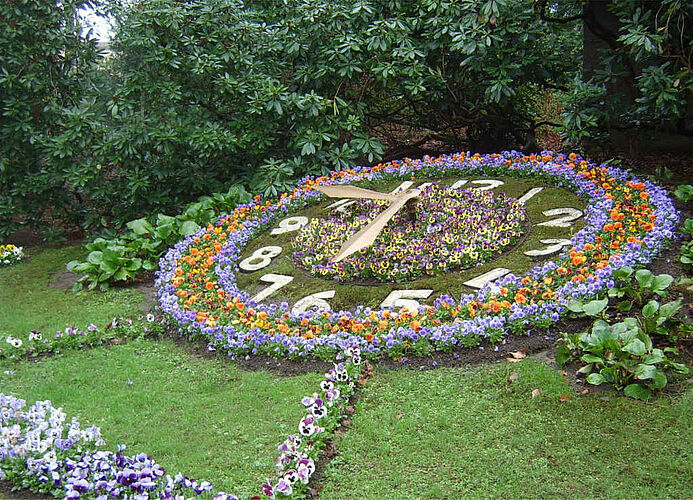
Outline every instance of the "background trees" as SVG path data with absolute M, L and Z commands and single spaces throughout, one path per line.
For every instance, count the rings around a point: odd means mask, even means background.
M 0 104 L 4 118 L 0 124 L 0 236 L 21 219 L 79 225 L 87 229 L 120 227 L 129 220 L 159 211 L 178 213 L 185 202 L 238 183 L 270 197 L 291 187 L 298 178 L 393 156 L 423 153 L 432 141 L 442 150 L 492 151 L 512 148 L 541 149 L 533 139 L 538 125 L 564 120 L 562 131 L 569 141 L 599 138 L 614 129 L 630 127 L 685 129 L 685 112 L 690 93 L 689 1 L 667 0 L 660 2 L 614 0 L 609 7 L 620 16 L 614 36 L 608 35 L 604 64 L 582 78 L 582 23 L 593 28 L 599 24 L 598 2 L 522 0 L 407 1 L 403 0 L 189 0 L 185 2 L 105 0 L 98 5 L 109 12 L 116 26 L 109 57 L 98 59 L 94 45 L 81 32 L 77 9 L 91 3 L 12 0 L 0 7 L 1 22 L 10 27 L 1 38 Z M 629 70 L 635 93 L 621 103 L 613 92 Z M 564 98 L 562 119 L 559 105 L 550 117 L 542 105 L 548 98 L 557 103 Z

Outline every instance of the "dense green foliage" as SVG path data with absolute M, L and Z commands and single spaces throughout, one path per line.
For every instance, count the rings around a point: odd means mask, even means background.
M 128 221 L 159 212 L 174 213 L 204 193 L 223 192 L 236 183 L 271 197 L 291 186 L 298 177 L 377 161 L 389 146 L 392 155 L 406 154 L 434 139 L 451 150 L 539 149 L 533 131 L 548 118 L 537 111 L 547 92 L 566 91 L 565 132 L 568 139 L 595 138 L 610 127 L 680 127 L 691 85 L 686 2 L 665 0 L 657 12 L 650 2 L 612 1 L 622 26 L 604 60 L 605 67 L 586 82 L 580 80 L 581 23 L 593 2 L 482 0 L 446 1 L 354 0 L 192 0 L 187 2 L 76 1 L 11 0 L 0 6 L 2 25 L 7 27 L 0 42 L 0 234 L 5 237 L 19 222 L 86 229 L 120 229 Z M 102 58 L 82 30 L 78 9 L 93 5 L 109 14 L 114 24 L 114 36 Z M 640 93 L 632 101 L 604 98 L 606 89 L 625 74 Z
M 91 3 L 85 0 L 53 2 L 34 0 L 8 0 L 0 4 L 0 24 L 2 28 L 0 39 L 0 163 L 0 237 L 6 235 L 19 217 L 31 215 L 37 222 L 51 218 L 71 219 L 81 200 L 74 187 L 85 180 L 82 150 L 88 146 L 90 121 L 94 118 L 93 103 L 82 100 L 91 92 L 90 88 L 95 72 L 94 64 L 97 59 L 96 45 L 81 37 L 78 9 Z
M 564 127 L 567 137 L 573 140 L 607 138 L 611 130 L 667 130 L 689 135 L 685 122 L 693 85 L 692 67 L 693 41 L 690 28 L 692 6 L 689 0 L 664 0 L 657 2 L 642 0 L 611 0 L 607 8 L 618 18 L 619 30 L 615 32 L 589 16 L 591 5 L 598 2 L 592 0 L 585 3 L 584 17 L 587 23 L 609 47 L 604 51 L 600 66 L 588 80 L 576 80 L 567 96 Z
M 166 250 L 184 237 L 196 233 L 200 228 L 213 223 L 220 213 L 230 212 L 236 205 L 250 201 L 250 195 L 240 186 L 234 185 L 225 193 L 216 193 L 211 196 L 203 196 L 195 203 L 189 204 L 182 213 L 174 217 L 160 213 L 153 217 L 139 218 L 126 223 L 127 231 L 110 239 L 97 238 L 86 246 L 88 253 L 85 261 L 76 260 L 70 261 L 67 265 L 67 270 L 82 275 L 73 289 L 80 290 L 84 282 L 88 282 L 89 289 L 99 286 L 102 290 L 108 288 L 108 283 L 131 280 L 145 273 L 156 269 L 158 260 Z

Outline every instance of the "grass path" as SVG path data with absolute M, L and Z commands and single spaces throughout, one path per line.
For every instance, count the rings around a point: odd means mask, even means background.
M 554 369 L 530 360 L 516 364 L 487 365 L 471 369 L 444 369 L 422 372 L 402 370 L 381 373 L 370 380 L 359 402 L 351 430 L 337 443 L 341 454 L 329 465 L 321 499 L 419 498 L 693 498 L 693 388 L 673 397 L 662 396 L 649 403 L 633 400 L 609 392 L 609 401 L 602 401 L 603 394 L 577 395 Z M 519 373 L 519 379 L 510 385 L 507 380 L 512 371 Z M 571 393 L 571 399 L 562 403 L 559 398 L 564 393 Z M 530 393 L 537 388 L 542 392 L 534 399 Z

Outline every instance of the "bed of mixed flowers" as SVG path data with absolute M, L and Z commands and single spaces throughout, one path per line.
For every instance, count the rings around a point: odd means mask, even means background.
M 12 265 L 17 263 L 21 261 L 24 257 L 23 248 L 11 244 L 5 245 L 0 245 L 0 267 Z
M 264 353 L 276 356 L 330 356 L 350 345 L 359 345 L 367 358 L 388 354 L 396 357 L 411 349 L 423 354 L 433 349 L 445 350 L 458 345 L 475 345 L 483 338 L 498 340 L 509 333 L 525 331 L 532 325 L 547 326 L 557 319 L 573 299 L 593 296 L 613 286 L 612 273 L 623 266 L 639 266 L 651 261 L 671 241 L 679 216 L 663 188 L 635 178 L 613 166 L 591 164 L 573 153 L 567 155 L 545 152 L 541 155 L 524 155 L 515 151 L 481 156 L 462 153 L 339 171 L 325 177 L 303 179 L 292 192 L 283 194 L 275 204 L 257 197 L 176 245 L 161 259 L 157 280 L 160 307 L 184 333 L 208 339 L 211 349 L 226 351 L 231 355 Z M 537 178 L 572 190 L 587 201 L 586 226 L 571 239 L 572 245 L 555 261 L 544 262 L 520 277 L 511 273 L 484 287 L 476 294 L 437 297 L 433 306 L 420 306 L 417 311 L 359 308 L 352 311 L 310 311 L 293 316 L 288 304 L 252 304 L 247 293 L 237 288 L 235 275 L 242 250 L 254 236 L 269 228 L 289 213 L 325 198 L 314 186 L 320 184 L 357 184 L 364 181 L 385 182 L 401 179 L 436 177 L 447 175 L 491 175 Z
M 525 206 L 502 194 L 494 195 L 491 191 L 454 189 L 433 185 L 423 189 L 418 198 L 414 220 L 403 210 L 397 213 L 368 248 L 337 263 L 328 260 L 338 254 L 342 244 L 378 216 L 389 203 L 377 200 L 359 200 L 347 211 L 337 211 L 327 219 L 313 218 L 292 241 L 294 261 L 315 276 L 332 278 L 338 281 L 355 281 L 405 282 L 427 275 L 431 276 L 471 267 L 487 261 L 517 242 L 522 234 L 522 224 L 526 219 Z

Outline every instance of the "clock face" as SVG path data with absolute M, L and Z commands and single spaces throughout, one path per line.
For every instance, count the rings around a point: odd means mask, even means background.
M 432 305 L 436 299 L 444 295 L 455 297 L 474 292 L 487 283 L 510 273 L 522 275 L 543 260 L 554 258 L 570 245 L 570 238 L 584 226 L 585 203 L 573 192 L 538 179 L 460 175 L 456 176 L 393 179 L 378 183 L 358 183 L 360 187 L 384 193 L 396 193 L 412 188 L 422 190 L 414 210 L 401 209 L 384 227 L 372 245 L 337 264 L 330 261 L 344 243 L 390 205 L 390 200 L 345 199 L 322 197 L 317 202 L 279 218 L 266 230 L 254 238 L 241 253 L 236 276 L 238 288 L 260 303 L 271 304 L 288 303 L 294 315 L 312 309 L 354 311 L 357 307 L 370 308 Z

